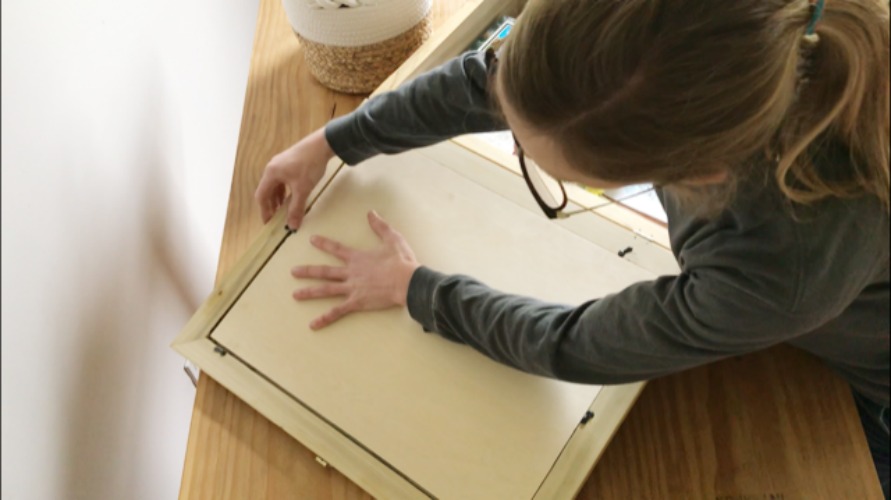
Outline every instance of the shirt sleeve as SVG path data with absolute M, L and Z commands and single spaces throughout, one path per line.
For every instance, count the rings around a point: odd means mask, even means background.
M 580 383 L 613 384 L 650 379 L 732 355 L 757 350 L 806 333 L 825 320 L 833 311 L 803 313 L 791 311 L 779 301 L 769 301 L 746 288 L 744 280 L 737 280 L 734 271 L 718 268 L 703 268 L 632 285 L 621 292 L 575 306 L 546 303 L 531 298 L 501 293 L 468 276 L 441 274 L 422 266 L 412 276 L 408 298 L 409 313 L 428 331 L 434 331 L 449 339 L 467 344 L 495 360 L 527 372 Z
M 531 373 L 582 383 L 611 384 L 645 380 L 785 342 L 798 342 L 841 317 L 866 287 L 879 283 L 887 289 L 887 213 L 876 203 L 852 200 L 827 201 L 795 217 L 781 208 L 770 211 L 764 199 L 751 195 L 715 219 L 679 218 L 676 210 L 669 226 L 677 245 L 681 273 L 631 285 L 617 293 L 576 305 L 557 304 L 500 292 L 475 279 L 460 275 L 445 275 L 421 266 L 411 278 L 407 299 L 409 314 L 426 329 L 470 346 L 497 361 Z M 848 323 L 850 333 L 872 328 L 863 321 Z M 845 331 L 834 342 L 845 343 Z
M 433 144 L 462 134 L 506 129 L 506 125 L 490 104 L 487 71 L 483 53 L 468 52 L 420 76 L 397 89 L 374 97 L 351 113 L 333 120 L 325 127 L 325 135 L 333 151 L 350 166 L 379 154 L 393 154 Z

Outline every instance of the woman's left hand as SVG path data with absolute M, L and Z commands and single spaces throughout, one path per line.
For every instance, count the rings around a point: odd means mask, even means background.
M 322 328 L 353 312 L 384 309 L 399 306 L 405 306 L 408 288 L 412 274 L 420 265 L 403 236 L 387 224 L 375 211 L 368 212 L 368 221 L 372 229 L 381 240 L 381 245 L 371 250 L 357 250 L 349 248 L 336 241 L 320 236 L 312 236 L 311 243 L 317 248 L 336 257 L 343 262 L 344 266 L 297 266 L 292 269 L 292 275 L 296 278 L 326 279 L 327 283 L 296 290 L 292 295 L 298 301 L 339 296 L 344 297 L 344 301 L 310 323 L 310 327 L 315 330 Z

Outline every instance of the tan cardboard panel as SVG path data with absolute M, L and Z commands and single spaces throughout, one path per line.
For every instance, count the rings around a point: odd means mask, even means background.
M 423 332 L 404 310 L 357 314 L 316 333 L 306 325 L 338 301 L 334 300 L 296 303 L 290 292 L 311 282 L 294 280 L 288 272 L 293 265 L 337 262 L 308 244 L 311 234 L 324 234 L 354 247 L 369 248 L 377 243 L 364 214 L 373 208 L 405 235 L 422 263 L 439 270 L 472 275 L 502 290 L 572 305 L 616 291 L 634 282 L 654 278 L 651 274 L 536 214 L 436 163 L 447 160 L 448 147 L 389 157 L 379 157 L 340 174 L 309 213 L 301 230 L 289 236 L 213 332 L 212 338 L 422 488 L 440 498 L 532 498 L 601 388 L 577 385 L 529 375 L 494 362 L 471 349 Z M 522 182 L 507 173 L 505 182 Z

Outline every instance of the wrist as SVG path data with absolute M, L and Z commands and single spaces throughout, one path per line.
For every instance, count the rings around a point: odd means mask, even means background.
M 319 153 L 326 163 L 336 155 L 327 139 L 324 126 L 316 130 L 313 134 L 314 147 Z
M 312 158 L 317 162 L 325 164 L 336 155 L 325 137 L 324 128 L 320 128 L 291 146 L 291 150 L 294 155 L 305 158 Z
M 396 287 L 394 300 L 399 305 L 405 307 L 407 303 L 408 294 L 411 281 L 414 274 L 421 265 L 416 262 L 410 262 L 404 267 L 398 280 L 398 283 Z

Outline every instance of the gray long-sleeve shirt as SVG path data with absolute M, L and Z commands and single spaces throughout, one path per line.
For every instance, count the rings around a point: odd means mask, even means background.
M 408 312 L 427 330 L 467 344 L 498 361 L 529 372 L 582 383 L 607 384 L 643 380 L 785 342 L 816 354 L 839 372 L 859 392 L 884 406 L 889 406 L 889 215 L 876 198 L 830 199 L 791 216 L 775 187 L 757 188 L 745 186 L 731 206 L 716 217 L 706 219 L 689 212 L 667 189 L 659 193 L 667 214 L 672 249 L 681 267 L 680 274 L 633 285 L 620 292 L 575 306 L 553 304 L 499 292 L 468 276 L 447 276 L 422 266 L 412 277 L 408 293 Z M 435 143 L 465 133 L 505 129 L 505 125 L 489 109 L 485 63 L 481 54 L 467 53 L 391 92 L 373 98 L 355 112 L 335 120 L 326 127 L 326 136 L 336 154 L 351 166 L 380 153 L 390 154 Z M 827 148 L 814 160 L 827 168 L 852 160 L 842 150 Z

